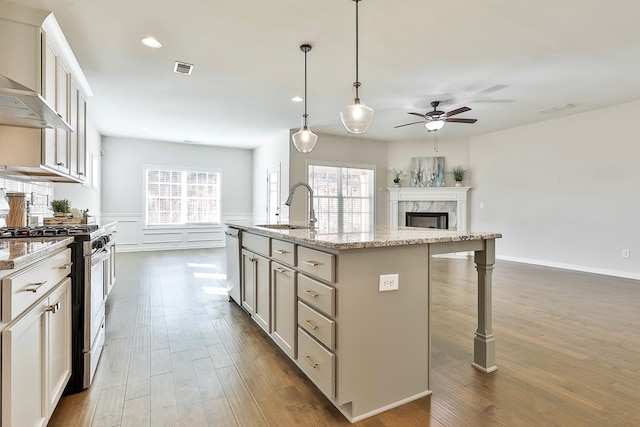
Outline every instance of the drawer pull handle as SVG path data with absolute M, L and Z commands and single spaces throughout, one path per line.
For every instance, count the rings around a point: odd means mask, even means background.
M 50 306 L 45 310 L 54 314 L 60 309 L 60 302 L 58 302 L 55 304 Z
M 66 263 L 57 268 L 62 269 L 66 269 L 72 266 L 74 264 L 72 263 Z
M 312 291 L 308 290 L 304 290 L 304 294 L 305 293 L 309 295 L 313 298 L 315 299 L 316 298 L 320 295 Z
M 279 267 L 275 267 L 274 270 L 276 270 L 278 272 L 283 274 L 287 272 L 285 269 Z
M 32 285 L 29 287 L 25 288 L 25 292 L 29 292 L 36 293 L 40 287 L 41 287 L 47 283 L 46 281 L 44 282 L 36 283 Z
M 279 253 L 277 254 L 283 255 L 289 253 L 288 251 L 282 250 L 274 250 L 274 252 Z
M 305 355 L 304 358 L 311 367 L 315 369 L 318 365 L 317 363 L 313 362 L 313 360 L 309 357 L 311 356 Z
M 318 326 L 313 324 L 311 321 L 305 319 L 304 322 L 310 326 L 313 330 L 317 330 L 318 328 Z
M 321 264 L 321 263 L 314 261 L 303 261 L 304 264 L 309 265 L 313 267 L 315 267 Z

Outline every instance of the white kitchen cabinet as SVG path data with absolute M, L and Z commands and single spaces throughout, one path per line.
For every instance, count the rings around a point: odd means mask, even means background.
M 71 279 L 64 274 L 69 272 L 70 260 L 70 250 L 65 248 L 34 264 L 6 276 L 2 281 L 3 295 L 3 319 L 8 318 L 13 320 L 1 331 L 2 362 L 1 369 L 2 407 L 1 418 L 3 427 L 22 427 L 45 426 L 54 410 L 71 375 Z M 27 295 L 32 301 L 19 312 L 11 311 L 9 316 L 4 311 L 10 307 L 21 307 L 24 300 L 21 295 Z
M 0 125 L 0 150 L 3 154 L 0 163 L 4 170 L 46 181 L 63 182 L 83 182 L 86 178 L 86 138 L 85 125 L 87 96 L 92 94 L 84 75 L 54 16 L 47 12 L 12 5 L 6 9 L 0 8 L 0 73 L 40 93 L 50 106 L 56 110 L 75 131 L 71 132 L 55 129 L 39 129 Z M 79 92 L 74 93 L 72 83 Z
M 263 256 L 254 253 L 243 248 L 242 255 L 242 287 L 243 293 L 242 302 L 242 306 L 251 314 L 254 321 L 268 333 L 271 333 L 271 306 L 270 265 L 270 260 Z
M 272 274 L 271 278 L 272 292 L 271 304 L 272 314 L 272 339 L 293 359 L 297 358 L 296 333 L 296 325 L 297 321 L 296 306 L 296 282 L 298 273 L 294 270 L 276 262 L 272 262 Z
M 242 276 L 241 282 L 242 292 L 241 305 L 245 310 L 251 314 L 254 312 L 255 300 L 255 270 L 253 260 L 254 253 L 242 248 L 241 255 L 241 268 Z

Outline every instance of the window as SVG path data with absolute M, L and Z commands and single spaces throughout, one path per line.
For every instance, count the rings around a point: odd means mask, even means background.
M 220 224 L 220 173 L 212 171 L 174 169 L 159 167 L 145 167 L 146 185 L 146 225 L 153 225 Z
M 371 230 L 374 223 L 374 191 L 375 181 L 373 168 L 368 169 L 342 166 L 308 165 L 308 181 L 314 192 L 314 205 L 318 219 L 317 228 L 320 233 L 357 233 Z

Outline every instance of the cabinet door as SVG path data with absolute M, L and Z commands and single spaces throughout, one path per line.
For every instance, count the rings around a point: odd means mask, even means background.
M 244 249 L 242 251 L 242 258 L 241 262 L 242 268 L 242 277 L 241 281 L 242 291 L 242 307 L 250 313 L 254 313 L 255 297 L 255 287 L 254 258 L 254 254 L 251 252 Z
M 51 46 L 47 41 L 46 33 L 42 33 L 42 76 L 43 96 L 49 105 L 53 108 L 57 108 L 56 94 L 57 74 L 57 55 Z M 41 163 L 56 169 L 56 129 L 42 129 L 42 156 Z
M 57 61 L 56 75 L 57 79 L 56 92 L 56 109 L 65 121 L 69 122 L 69 109 L 70 76 L 58 56 Z M 61 129 L 56 129 L 56 166 L 59 171 L 65 173 L 69 174 L 69 150 L 68 148 L 70 132 L 67 132 Z
M 294 359 L 297 357 L 296 344 L 296 325 L 297 317 L 296 290 L 297 272 L 282 265 L 272 262 L 272 338 L 288 355 Z
M 71 81 L 70 86 L 69 111 L 70 112 L 68 121 L 74 132 L 70 132 L 68 136 L 69 146 L 68 158 L 69 162 L 69 170 L 71 175 L 75 177 L 79 177 L 78 170 L 78 146 L 79 142 L 78 137 L 78 124 L 79 92 L 73 81 Z
M 271 299 L 270 260 L 264 257 L 254 254 L 254 273 L 256 294 L 255 295 L 255 304 L 253 316 L 255 322 L 264 329 L 267 333 L 271 333 Z
M 77 134 L 77 173 L 79 178 L 85 180 L 87 179 L 87 152 L 86 148 L 87 144 L 86 137 L 86 101 L 79 92 L 78 95 L 77 127 L 74 129 Z
M 47 317 L 47 343 L 48 347 L 47 374 L 47 389 L 46 396 L 48 400 L 48 405 L 51 411 L 55 408 L 71 375 L 71 316 L 72 312 L 70 278 L 67 278 L 49 298 Z
M 47 400 L 44 395 L 46 376 L 45 377 L 46 319 L 47 298 L 37 304 L 22 318 L 2 331 L 2 425 L 9 427 L 25 427 L 44 426 L 47 420 Z

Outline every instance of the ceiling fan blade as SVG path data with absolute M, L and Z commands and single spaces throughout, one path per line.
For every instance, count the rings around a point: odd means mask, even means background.
M 464 106 L 466 107 L 461 107 L 457 109 L 451 111 L 447 113 L 447 117 L 452 117 L 450 116 L 456 115 L 461 113 L 466 112 L 471 110 L 471 108 Z
M 457 118 L 447 118 L 443 120 L 446 122 L 463 123 L 473 124 L 477 121 L 477 119 Z
M 415 115 L 421 117 L 423 117 L 424 119 L 425 115 L 425 114 L 413 112 L 409 112 L 408 114 Z
M 427 123 L 424 121 L 418 121 L 420 122 L 416 122 L 408 123 L 400 125 L 394 126 L 394 128 L 397 128 L 412 125 L 416 124 L 420 124 Z

